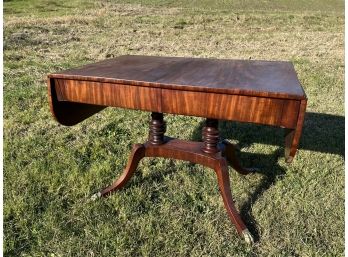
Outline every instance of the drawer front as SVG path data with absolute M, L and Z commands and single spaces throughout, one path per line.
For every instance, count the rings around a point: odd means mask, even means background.
M 132 86 L 120 84 L 106 83 L 87 81 L 82 81 L 62 79 L 55 79 L 55 84 L 58 101 L 64 101 L 84 103 L 97 105 L 118 107 L 151 111 L 160 111 L 161 105 L 161 89 L 156 88 Z
M 162 111 L 166 113 L 170 113 L 204 117 L 211 118 L 244 122 L 248 122 L 292 128 L 296 127 L 299 105 L 299 101 L 295 100 L 288 100 L 272 98 L 256 97 L 237 95 L 230 95 L 206 93 L 202 92 L 182 91 L 162 89 Z
M 272 98 L 237 95 L 230 95 L 211 93 L 187 91 L 135 86 L 102 82 L 83 81 L 63 79 L 55 79 L 55 87 L 58 101 L 64 101 L 106 106 L 120 107 L 124 108 L 185 115 L 236 121 L 278 126 L 289 128 L 295 128 L 297 123 L 300 101 Z

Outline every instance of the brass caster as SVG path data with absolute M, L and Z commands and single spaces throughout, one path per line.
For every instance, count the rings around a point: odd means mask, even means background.
M 253 237 L 249 230 L 247 229 L 246 229 L 242 231 L 242 235 L 245 241 L 249 246 L 253 245 L 254 241 Z
M 94 201 L 98 199 L 99 198 L 101 198 L 101 192 L 99 192 L 94 194 L 93 194 L 90 199 L 92 201 Z
M 286 157 L 285 160 L 287 164 L 289 164 L 293 161 L 294 157 L 288 156 L 290 157 Z

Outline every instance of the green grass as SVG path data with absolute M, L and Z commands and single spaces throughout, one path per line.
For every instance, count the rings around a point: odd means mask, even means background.
M 159 0 L 137 1 L 57 1 L 38 0 L 34 1 L 9 1 L 4 3 L 4 246 L 5 256 L 344 256 L 344 108 L 343 1 L 276 1 L 222 1 L 217 4 L 213 1 L 179 1 Z M 237 205 L 248 226 L 259 239 L 253 247 L 249 247 L 240 240 L 225 211 L 217 186 L 215 174 L 212 170 L 185 162 L 160 159 L 144 159 L 137 170 L 136 175 L 127 186 L 107 199 L 94 202 L 88 200 L 91 195 L 120 175 L 127 161 L 132 143 L 146 141 L 149 113 L 110 108 L 73 127 L 64 127 L 54 121 L 49 111 L 45 80 L 48 73 L 124 54 L 132 54 L 246 59 L 289 60 L 293 62 L 309 99 L 306 120 L 298 154 L 292 165 L 286 165 L 283 156 L 283 130 L 276 128 L 231 122 L 221 122 L 222 136 L 241 146 L 240 156 L 244 164 L 262 168 L 260 173 L 245 178 L 230 170 L 232 190 Z M 186 139 L 200 140 L 201 118 L 167 115 L 168 135 Z

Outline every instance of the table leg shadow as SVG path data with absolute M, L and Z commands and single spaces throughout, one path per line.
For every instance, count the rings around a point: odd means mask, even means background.
M 92 196 L 92 199 L 108 196 L 115 191 L 122 188 L 131 178 L 136 170 L 141 159 L 145 157 L 157 157 L 168 158 L 192 162 L 211 168 L 215 171 L 220 192 L 228 215 L 238 232 L 248 244 L 252 244 L 254 240 L 252 235 L 241 218 L 235 206 L 231 192 L 228 165 L 241 174 L 245 175 L 255 171 L 252 169 L 243 168 L 236 157 L 235 149 L 233 145 L 227 141 L 219 142 L 220 140 L 218 125 L 218 120 L 212 119 L 207 119 L 201 133 L 202 138 L 202 142 L 187 141 L 164 136 L 166 129 L 166 123 L 163 119 L 163 113 L 151 113 L 152 118 L 149 124 L 149 135 L 148 140 L 143 144 L 134 144 L 127 165 L 121 176 L 110 185 Z
M 258 129 L 258 134 L 253 137 L 247 136 L 248 140 L 239 140 L 239 144 L 235 144 L 237 158 L 243 166 L 250 167 L 256 167 L 253 172 L 264 175 L 261 181 L 253 192 L 251 192 L 247 201 L 241 204 L 240 210 L 240 214 L 245 224 L 254 237 L 254 242 L 258 242 L 260 238 L 260 234 L 257 225 L 257 223 L 251 212 L 252 207 L 262 194 L 270 188 L 275 181 L 281 178 L 281 176 L 285 174 L 285 170 L 280 166 L 278 164 L 278 159 L 281 158 L 284 148 L 279 148 L 270 155 L 242 152 L 239 150 L 251 145 L 255 141 L 255 136 L 263 137 L 273 131 L 264 131 L 260 132 Z M 226 139 L 236 139 L 236 135 L 241 137 L 241 139 L 245 136 L 245 128 L 240 128 L 239 126 L 243 127 L 243 124 L 221 121 L 219 128 L 221 138 Z M 195 141 L 200 140 L 200 135 L 199 133 L 204 125 L 204 122 L 201 122 L 194 131 L 191 137 L 191 139 Z M 250 131 L 254 133 L 255 128 L 250 127 Z M 241 130 L 241 134 L 235 132 Z M 275 139 L 274 133 L 271 138 Z M 267 130 L 267 126 L 263 129 Z M 233 192 L 233 184 L 231 188 Z M 252 174 L 248 175 L 252 177 Z
M 285 174 L 285 169 L 278 165 L 278 160 L 284 151 L 282 130 L 266 126 L 260 126 L 257 130 L 254 125 L 248 128 L 250 125 L 228 122 L 221 122 L 218 130 L 217 122 L 212 120 L 205 124 L 205 128 L 203 122 L 197 126 L 191 138 L 194 141 L 201 141 L 203 136 L 203 143 L 179 140 L 163 136 L 166 129 L 162 114 L 154 114 L 153 119 L 150 124 L 150 134 L 148 143 L 134 145 L 132 151 L 128 164 L 122 176 L 110 186 L 95 195 L 97 197 L 109 195 L 112 192 L 124 186 L 133 175 L 140 160 L 144 157 L 161 157 L 179 159 L 189 161 L 213 168 L 217 172 L 220 190 L 224 201 L 225 207 L 232 221 L 241 235 L 246 235 L 245 239 L 247 242 L 258 241 L 260 237 L 255 219 L 250 212 L 252 206 L 264 192 L 268 190 L 271 186 Z M 240 209 L 241 219 L 234 205 L 231 195 L 228 175 L 226 161 L 229 161 L 234 170 L 244 175 L 248 174 L 251 171 L 263 174 L 262 180 L 246 202 L 241 205 Z M 218 145 L 219 132 L 221 138 L 234 139 L 238 140 L 237 148 L 241 149 L 261 140 L 262 143 L 277 145 L 282 145 L 272 154 L 268 155 L 262 154 L 238 153 L 233 145 L 225 141 Z M 339 117 L 334 118 L 330 115 L 328 120 L 333 127 L 324 132 L 333 131 L 337 137 L 344 137 L 336 130 L 344 124 L 344 118 Z M 310 144 L 304 146 L 310 149 L 315 148 L 324 151 L 334 150 L 335 153 L 340 153 L 340 145 L 332 146 L 326 142 L 325 144 L 318 144 L 316 140 L 314 145 Z M 309 115 L 309 124 L 322 125 L 323 118 L 317 114 L 311 115 Z M 239 163 L 240 156 L 243 164 L 252 164 L 250 166 L 260 166 L 259 170 L 244 169 Z M 304 136 L 314 129 L 304 127 Z M 224 166 L 221 172 L 219 167 Z M 232 157 L 228 153 L 233 152 Z M 246 161 L 250 163 L 243 163 Z
M 279 146 L 271 155 L 261 154 L 255 154 L 237 151 L 237 156 L 244 165 L 249 166 L 254 166 L 260 168 L 256 172 L 264 176 L 261 181 L 254 191 L 250 193 L 249 199 L 240 206 L 240 214 L 248 228 L 253 235 L 256 242 L 261 238 L 257 227 L 257 223 L 251 212 L 252 207 L 262 195 L 266 191 L 277 181 L 279 181 L 286 172 L 286 170 L 278 164 L 279 158 L 284 158 L 284 136 L 287 134 L 285 129 L 259 125 L 234 122 L 222 121 L 219 127 L 221 138 L 228 139 L 233 139 L 238 141 L 236 148 L 241 149 L 248 147 L 255 143 Z M 301 149 L 324 153 L 329 153 L 344 156 L 344 117 L 340 116 L 320 113 L 306 113 L 302 136 L 299 148 Z M 192 135 L 192 140 L 200 140 L 200 132 L 204 124 L 203 120 L 197 127 Z

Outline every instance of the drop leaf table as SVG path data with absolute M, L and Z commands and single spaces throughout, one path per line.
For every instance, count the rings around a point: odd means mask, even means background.
M 304 90 L 300 84 L 293 66 L 290 62 L 191 58 L 143 56 L 122 56 L 77 68 L 48 75 L 48 87 L 51 112 L 57 121 L 64 125 L 73 126 L 108 106 L 141 110 L 151 112 L 148 142 L 134 145 L 126 168 L 120 178 L 111 185 L 93 196 L 97 197 L 106 196 L 125 185 L 132 176 L 140 160 L 145 157 L 158 157 L 171 158 L 188 161 L 206 166 L 214 170 L 225 207 L 230 218 L 239 233 L 249 243 L 253 243 L 253 238 L 237 211 L 232 198 L 228 169 L 228 165 L 241 174 L 246 175 L 256 170 L 242 167 L 236 157 L 234 146 L 230 143 L 219 138 L 218 120 L 228 120 L 268 125 L 286 128 L 285 145 L 285 159 L 289 163 L 293 160 L 298 146 L 303 124 L 307 100 Z M 167 113 L 203 117 L 207 119 L 202 131 L 202 142 L 185 141 L 165 136 L 166 124 L 163 118 L 163 113 Z

